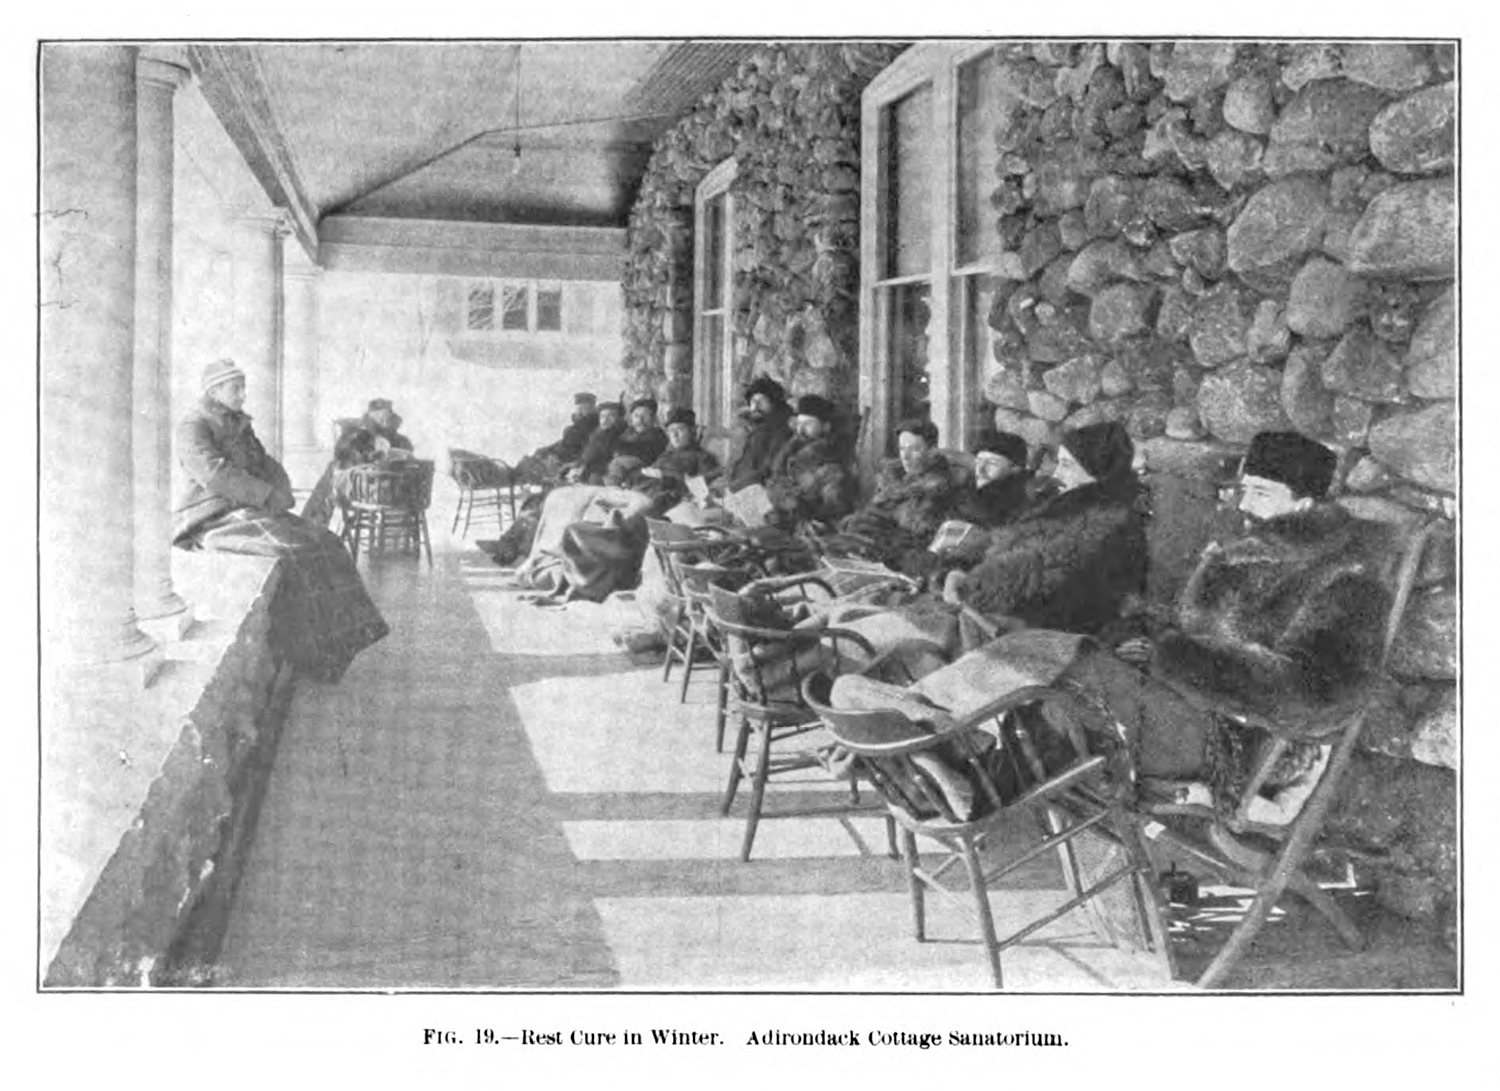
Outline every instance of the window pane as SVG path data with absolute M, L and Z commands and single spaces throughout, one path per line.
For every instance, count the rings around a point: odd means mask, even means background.
M 998 154 L 994 135 L 1000 120 L 1002 93 L 999 84 L 1000 61 L 994 50 L 961 65 L 958 72 L 957 131 L 957 263 L 967 265 L 1000 252 L 1001 246 L 989 197 L 998 183 L 996 169 Z
M 933 174 L 932 151 L 932 90 L 926 85 L 886 108 L 885 130 L 888 136 L 886 178 L 885 236 L 887 251 L 886 276 L 900 276 L 928 272 L 931 264 L 930 211 Z
M 704 357 L 700 371 L 706 386 L 703 404 L 709 408 L 710 417 L 706 424 L 720 423 L 717 419 L 724 389 L 726 362 L 724 348 L 725 320 L 723 314 L 703 315 L 703 337 L 702 341 Z
M 528 330 L 529 289 L 525 286 L 506 286 L 503 290 L 503 305 L 502 328 L 508 330 Z
M 537 329 L 541 331 L 560 331 L 562 327 L 562 293 L 560 288 L 537 290 Z
M 492 330 L 494 326 L 494 287 L 475 285 L 468 288 L 466 314 L 466 329 L 473 331 Z
M 719 309 L 723 307 L 723 277 L 725 250 L 725 194 L 719 194 L 705 203 L 704 214 L 705 247 L 704 294 L 703 309 Z
M 930 303 L 930 285 L 922 282 L 886 288 L 888 324 L 885 347 L 891 375 L 891 420 L 893 424 L 907 417 L 928 417 L 930 413 L 930 382 L 928 372 L 928 328 L 932 315 Z M 894 451 L 895 436 L 886 438 L 889 450 Z
M 993 426 L 993 406 L 985 397 L 986 379 L 999 369 L 991 350 L 991 333 L 988 320 L 998 281 L 996 277 L 985 274 L 959 278 L 955 283 L 963 309 L 963 331 L 962 364 L 964 375 L 965 402 L 963 407 L 962 424 L 969 449 L 982 434 Z

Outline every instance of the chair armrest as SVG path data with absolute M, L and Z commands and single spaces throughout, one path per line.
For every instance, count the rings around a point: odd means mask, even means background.
M 800 573 L 784 576 L 763 577 L 754 581 L 742 590 L 747 591 L 780 591 L 799 586 L 815 586 L 827 592 L 830 597 L 834 597 L 834 591 L 827 581 L 815 573 Z

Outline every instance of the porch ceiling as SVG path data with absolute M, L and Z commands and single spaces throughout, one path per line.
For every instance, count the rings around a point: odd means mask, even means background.
M 526 42 L 319 42 L 261 43 L 247 47 L 264 93 L 263 110 L 272 120 L 313 221 L 338 213 L 392 217 L 622 227 L 654 140 L 685 108 L 727 76 L 756 43 L 658 41 Z

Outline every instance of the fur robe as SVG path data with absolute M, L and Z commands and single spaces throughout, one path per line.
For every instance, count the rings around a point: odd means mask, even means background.
M 774 508 L 772 520 L 785 530 L 793 530 L 807 523 L 830 524 L 846 515 L 852 507 L 857 483 L 833 439 L 826 436 L 811 441 L 797 435 L 787 442 L 776 455 L 766 488 Z
M 1176 614 L 1177 630 L 1158 638 L 1155 667 L 1201 689 L 1240 700 L 1248 708 L 1285 719 L 1340 701 L 1374 664 L 1391 598 L 1380 577 L 1394 544 L 1388 527 L 1355 519 L 1335 504 L 1320 504 L 1310 509 L 1265 521 L 1225 547 L 1209 547 L 1180 595 Z
M 732 456 L 725 477 L 725 486 L 728 491 L 737 491 L 753 484 L 764 484 L 772 471 L 775 457 L 792 437 L 789 412 L 785 406 L 779 406 L 759 422 L 742 415 L 740 427 L 743 431 L 740 436 L 736 453 Z
M 983 614 L 1017 616 L 1030 626 L 1093 634 L 1117 618 L 1126 595 L 1143 592 L 1148 554 L 1138 481 L 1131 476 L 1110 484 L 1096 482 L 1065 492 L 1035 507 L 1015 521 L 995 530 L 983 560 L 960 582 L 959 593 L 965 602 Z

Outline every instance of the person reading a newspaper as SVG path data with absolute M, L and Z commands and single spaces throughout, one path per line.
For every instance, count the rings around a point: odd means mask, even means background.
M 857 482 L 844 451 L 833 432 L 835 408 L 832 402 L 818 395 L 805 395 L 797 401 L 794 436 L 777 452 L 765 487 L 771 510 L 766 514 L 765 523 L 788 533 L 827 533 L 838 520 L 849 513 L 854 506 Z

